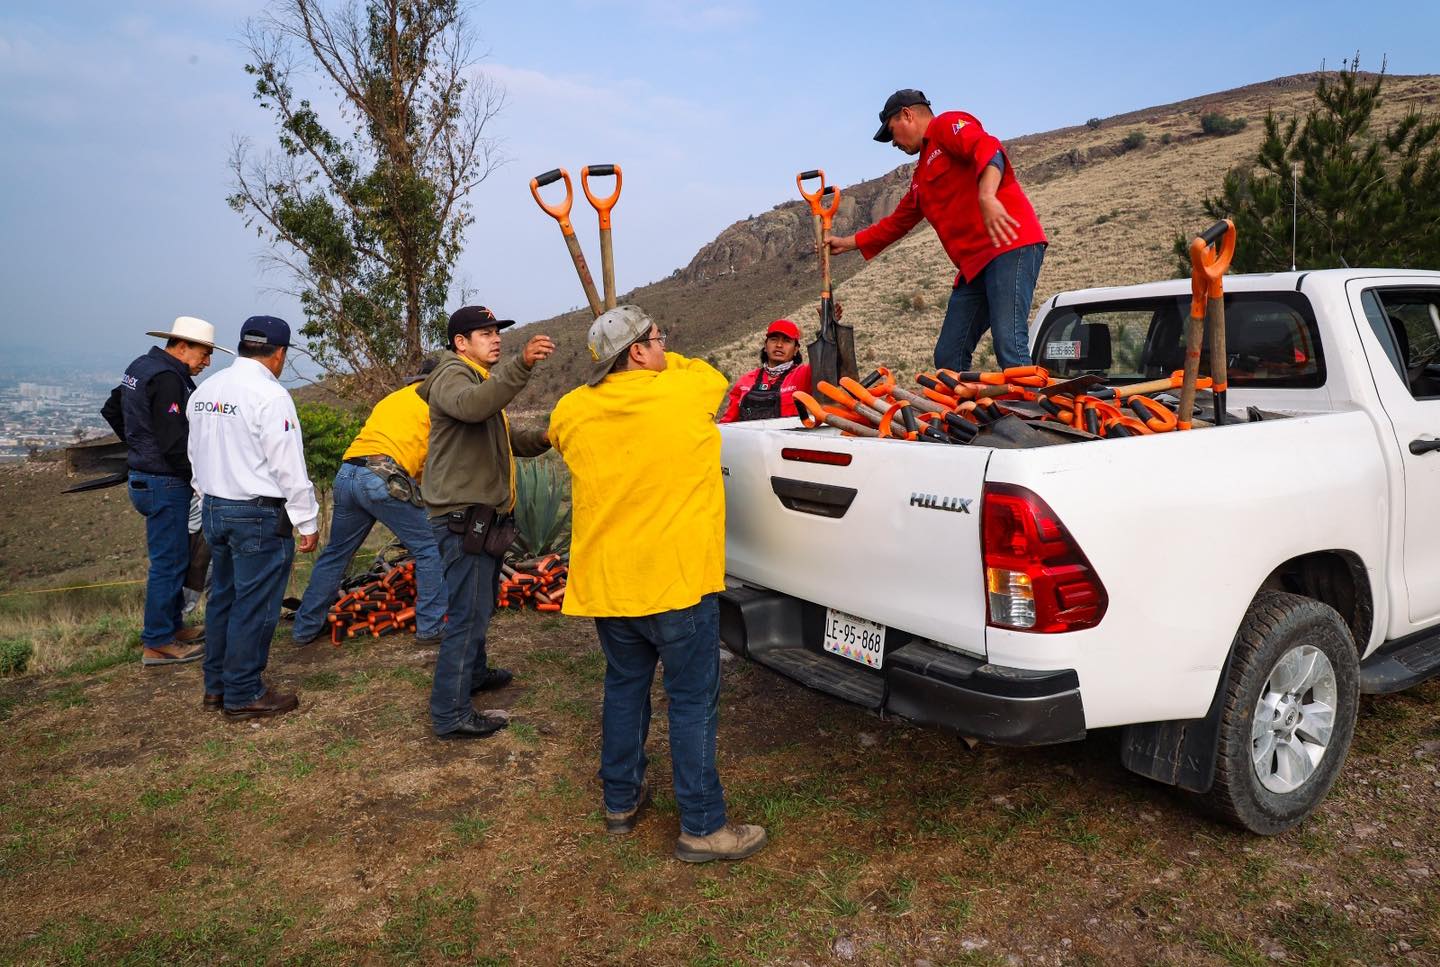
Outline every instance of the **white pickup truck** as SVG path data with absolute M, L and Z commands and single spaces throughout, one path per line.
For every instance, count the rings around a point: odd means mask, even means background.
M 1124 727 L 1123 758 L 1128 769 L 1199 794 L 1230 821 L 1262 835 L 1284 831 L 1314 810 L 1338 775 L 1353 735 L 1359 694 L 1396 692 L 1440 673 L 1440 272 L 1329 270 L 1226 278 L 1228 421 L 1190 431 L 1022 448 L 985 445 L 984 433 L 967 446 L 846 437 L 827 427 L 804 431 L 794 418 L 724 425 L 722 460 L 727 498 L 727 590 L 722 596 L 722 638 L 728 648 L 804 684 L 874 710 L 999 744 L 1030 745 L 1082 739 L 1091 728 Z M 1060 379 L 1094 372 L 1114 386 L 1166 376 L 1181 366 L 1190 283 L 1175 281 L 1058 294 L 1042 305 L 1031 328 L 1033 358 Z

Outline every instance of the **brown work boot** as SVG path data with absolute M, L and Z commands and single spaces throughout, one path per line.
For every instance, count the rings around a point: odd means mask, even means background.
M 616 835 L 624 835 L 633 832 L 640 814 L 652 801 L 651 792 L 647 782 L 642 786 L 635 805 L 629 810 L 617 813 L 606 810 L 605 819 L 607 832 Z
M 238 720 L 277 716 L 293 710 L 298 707 L 298 695 L 293 693 L 278 693 L 272 687 L 267 687 L 265 692 L 258 698 L 246 706 L 233 709 L 224 707 L 223 714 L 227 719 Z
M 199 644 L 184 644 L 176 640 L 156 648 L 144 647 L 142 655 L 142 665 L 148 667 L 186 663 L 201 659 L 204 655 L 204 646 Z
M 205 641 L 206 633 L 205 628 L 202 624 L 197 626 L 185 627 L 176 632 L 175 636 L 175 640 L 182 644 L 191 644 Z
M 763 826 L 728 824 L 712 834 L 702 837 L 692 836 L 682 832 L 677 841 L 674 854 L 678 859 L 688 862 L 701 863 L 718 859 L 725 860 L 740 860 L 753 855 L 766 845 L 768 838 Z

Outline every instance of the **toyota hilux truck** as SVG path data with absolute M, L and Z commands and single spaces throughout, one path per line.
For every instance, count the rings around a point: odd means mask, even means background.
M 1394 693 L 1440 673 L 1440 272 L 1347 269 L 1226 277 L 1228 399 L 1225 422 L 1180 432 L 1031 446 L 950 445 L 845 436 L 829 427 L 805 430 L 794 418 L 722 426 L 722 470 L 727 499 L 727 589 L 721 596 L 721 636 L 727 648 L 802 684 L 872 710 L 1003 746 L 1080 740 L 1092 729 L 1120 727 L 1126 768 L 1194 793 L 1224 818 L 1258 834 L 1275 834 L 1298 823 L 1318 806 L 1339 773 L 1354 731 L 1360 694 Z M 1183 280 L 1062 293 L 1042 304 L 1031 327 L 1032 358 L 1060 380 L 1094 373 L 1112 387 L 1168 376 L 1183 365 L 1190 285 Z

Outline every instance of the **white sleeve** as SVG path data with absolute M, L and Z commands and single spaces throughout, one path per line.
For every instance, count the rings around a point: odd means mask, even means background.
M 258 440 L 272 476 L 286 502 L 287 514 L 301 536 L 317 533 L 319 510 L 314 488 L 306 469 L 301 432 L 293 400 L 286 394 L 273 397 L 261 407 L 258 429 Z

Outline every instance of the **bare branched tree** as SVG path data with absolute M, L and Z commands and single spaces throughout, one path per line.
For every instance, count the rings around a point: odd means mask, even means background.
M 237 140 L 230 162 L 234 181 L 229 203 L 272 247 L 268 259 L 288 276 L 307 316 L 303 331 L 311 355 L 351 397 L 374 399 L 395 386 L 443 336 L 445 303 L 465 229 L 473 220 L 467 194 L 502 163 L 497 141 L 486 130 L 505 102 L 504 90 L 477 69 L 473 37 L 458 0 L 369 0 L 362 6 L 343 0 L 278 0 L 264 16 L 249 21 L 244 39 L 257 102 L 276 119 L 279 150 L 256 157 L 247 141 Z M 303 78 L 337 99 L 328 119 L 295 87 Z

